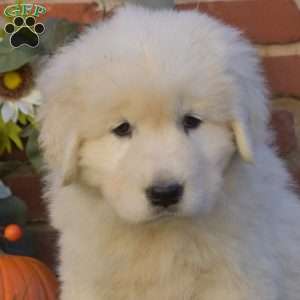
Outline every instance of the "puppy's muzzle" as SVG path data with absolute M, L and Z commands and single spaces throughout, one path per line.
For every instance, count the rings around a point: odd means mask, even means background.
M 184 191 L 184 187 L 182 184 L 171 182 L 173 183 L 169 183 L 159 184 L 153 185 L 147 188 L 145 192 L 148 199 L 154 207 L 155 206 L 165 208 L 178 203 L 182 197 Z

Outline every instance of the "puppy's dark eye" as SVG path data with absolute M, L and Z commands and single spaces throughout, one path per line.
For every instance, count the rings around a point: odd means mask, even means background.
M 198 118 L 192 115 L 185 115 L 182 121 L 183 126 L 185 131 L 188 132 L 190 130 L 192 130 L 198 128 L 201 124 L 202 122 L 203 121 Z
M 114 133 L 114 134 L 120 137 L 130 137 L 132 133 L 132 127 L 129 122 L 125 121 L 111 131 Z

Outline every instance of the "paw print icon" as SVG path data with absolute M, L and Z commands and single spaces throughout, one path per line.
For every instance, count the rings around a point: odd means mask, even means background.
M 13 23 L 7 23 L 4 29 L 7 34 L 11 34 L 10 39 L 10 43 L 12 47 L 17 48 L 23 45 L 28 46 L 32 48 L 38 47 L 39 43 L 39 37 L 45 30 L 45 26 L 41 23 L 36 23 L 34 16 L 29 16 L 25 18 L 20 16 L 14 18 Z

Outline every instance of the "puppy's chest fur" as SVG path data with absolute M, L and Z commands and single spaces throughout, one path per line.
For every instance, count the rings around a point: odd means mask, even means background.
M 148 237 L 125 249 L 117 248 L 113 256 L 103 260 L 104 266 L 110 270 L 102 274 L 103 280 L 101 286 L 106 290 L 104 299 L 145 299 L 143 300 L 158 299 L 158 294 L 161 299 L 184 299 L 188 300 L 207 299 L 245 299 L 247 287 L 243 283 L 240 277 L 234 270 L 230 269 L 226 261 L 215 253 L 213 249 L 208 248 L 205 244 L 199 245 L 200 240 L 192 240 L 188 237 L 181 240 L 175 237 L 158 242 L 154 236 L 153 241 Z M 159 239 L 164 237 L 156 237 Z
M 151 228 L 132 227 L 132 228 L 112 224 L 104 226 L 101 231 L 100 243 L 89 250 L 91 257 L 98 257 L 97 261 L 90 261 L 90 264 L 86 264 L 87 270 L 92 270 L 85 279 L 95 283 L 93 287 L 96 299 L 117 300 L 151 300 L 155 299 L 174 300 L 217 300 L 221 299 L 240 300 L 255 299 L 246 283 L 237 270 L 225 260 L 219 248 L 213 241 L 207 241 L 205 235 L 199 234 L 199 228 L 193 228 L 190 223 L 180 222 L 171 222 L 167 224 L 158 222 Z M 80 257 L 73 258 L 77 261 L 83 261 Z M 86 248 L 83 253 L 88 253 Z

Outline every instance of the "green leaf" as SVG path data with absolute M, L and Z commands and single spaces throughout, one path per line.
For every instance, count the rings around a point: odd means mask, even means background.
M 26 145 L 26 149 L 25 147 L 26 154 L 33 167 L 39 172 L 41 171 L 41 167 L 43 164 L 42 157 L 38 142 L 39 131 L 35 128 L 33 128 L 31 129 L 31 133 L 29 136 Z
M 9 37 L 6 35 L 4 39 L 0 44 L 0 73 L 6 72 L 17 69 L 24 65 L 25 64 L 33 62 L 38 56 L 39 55 L 41 50 L 38 48 L 31 48 L 26 46 L 22 46 L 18 48 L 14 48 L 10 45 L 9 41 Z
M 75 23 L 72 23 L 68 21 L 60 19 L 48 19 L 45 23 L 45 33 L 41 36 L 40 41 L 40 45 L 39 47 L 44 54 L 53 54 L 57 48 L 65 44 L 66 43 L 71 41 L 77 37 L 79 32 L 79 25 Z
M 0 154 L 1 154 L 6 151 L 10 153 L 12 149 L 12 141 L 19 149 L 23 150 L 23 144 L 21 139 L 20 138 L 20 134 L 22 130 L 19 126 L 11 121 L 5 124 L 0 115 Z
M 8 153 L 11 153 L 12 149 L 11 143 L 10 139 L 7 139 L 5 146 Z
M 18 117 L 18 121 L 19 121 L 21 125 L 26 125 L 27 123 L 27 118 L 25 114 L 20 111 Z
M 0 43 L 2 38 L 3 39 L 5 35 L 5 31 L 1 28 L 0 29 Z
M 22 130 L 18 125 L 12 122 L 8 122 L 7 125 L 7 132 L 8 136 L 15 144 L 20 150 L 23 150 L 23 144 L 20 138 L 20 134 Z
M 34 127 L 37 127 L 37 123 L 34 117 L 29 115 L 26 116 L 28 122 Z
M 9 151 L 10 147 L 10 142 L 6 129 L 6 125 L 2 119 L 1 114 L 0 117 L 0 154 L 1 154 L 6 151 Z
M 132 4 L 139 5 L 151 8 L 159 9 L 164 8 L 174 8 L 175 6 L 175 1 L 173 0 L 121 0 L 120 3 L 121 4 L 131 3 Z M 109 4 L 109 0 L 96 0 L 96 1 L 100 7 L 105 9 L 107 7 L 112 5 L 107 5 Z
M 174 5 L 174 0 L 127 0 L 124 2 L 126 2 L 143 6 L 157 9 L 166 8 L 174 8 L 175 4 Z
M 10 138 L 20 150 L 23 150 L 24 146 L 23 148 L 23 144 L 22 141 L 18 135 L 11 135 Z

